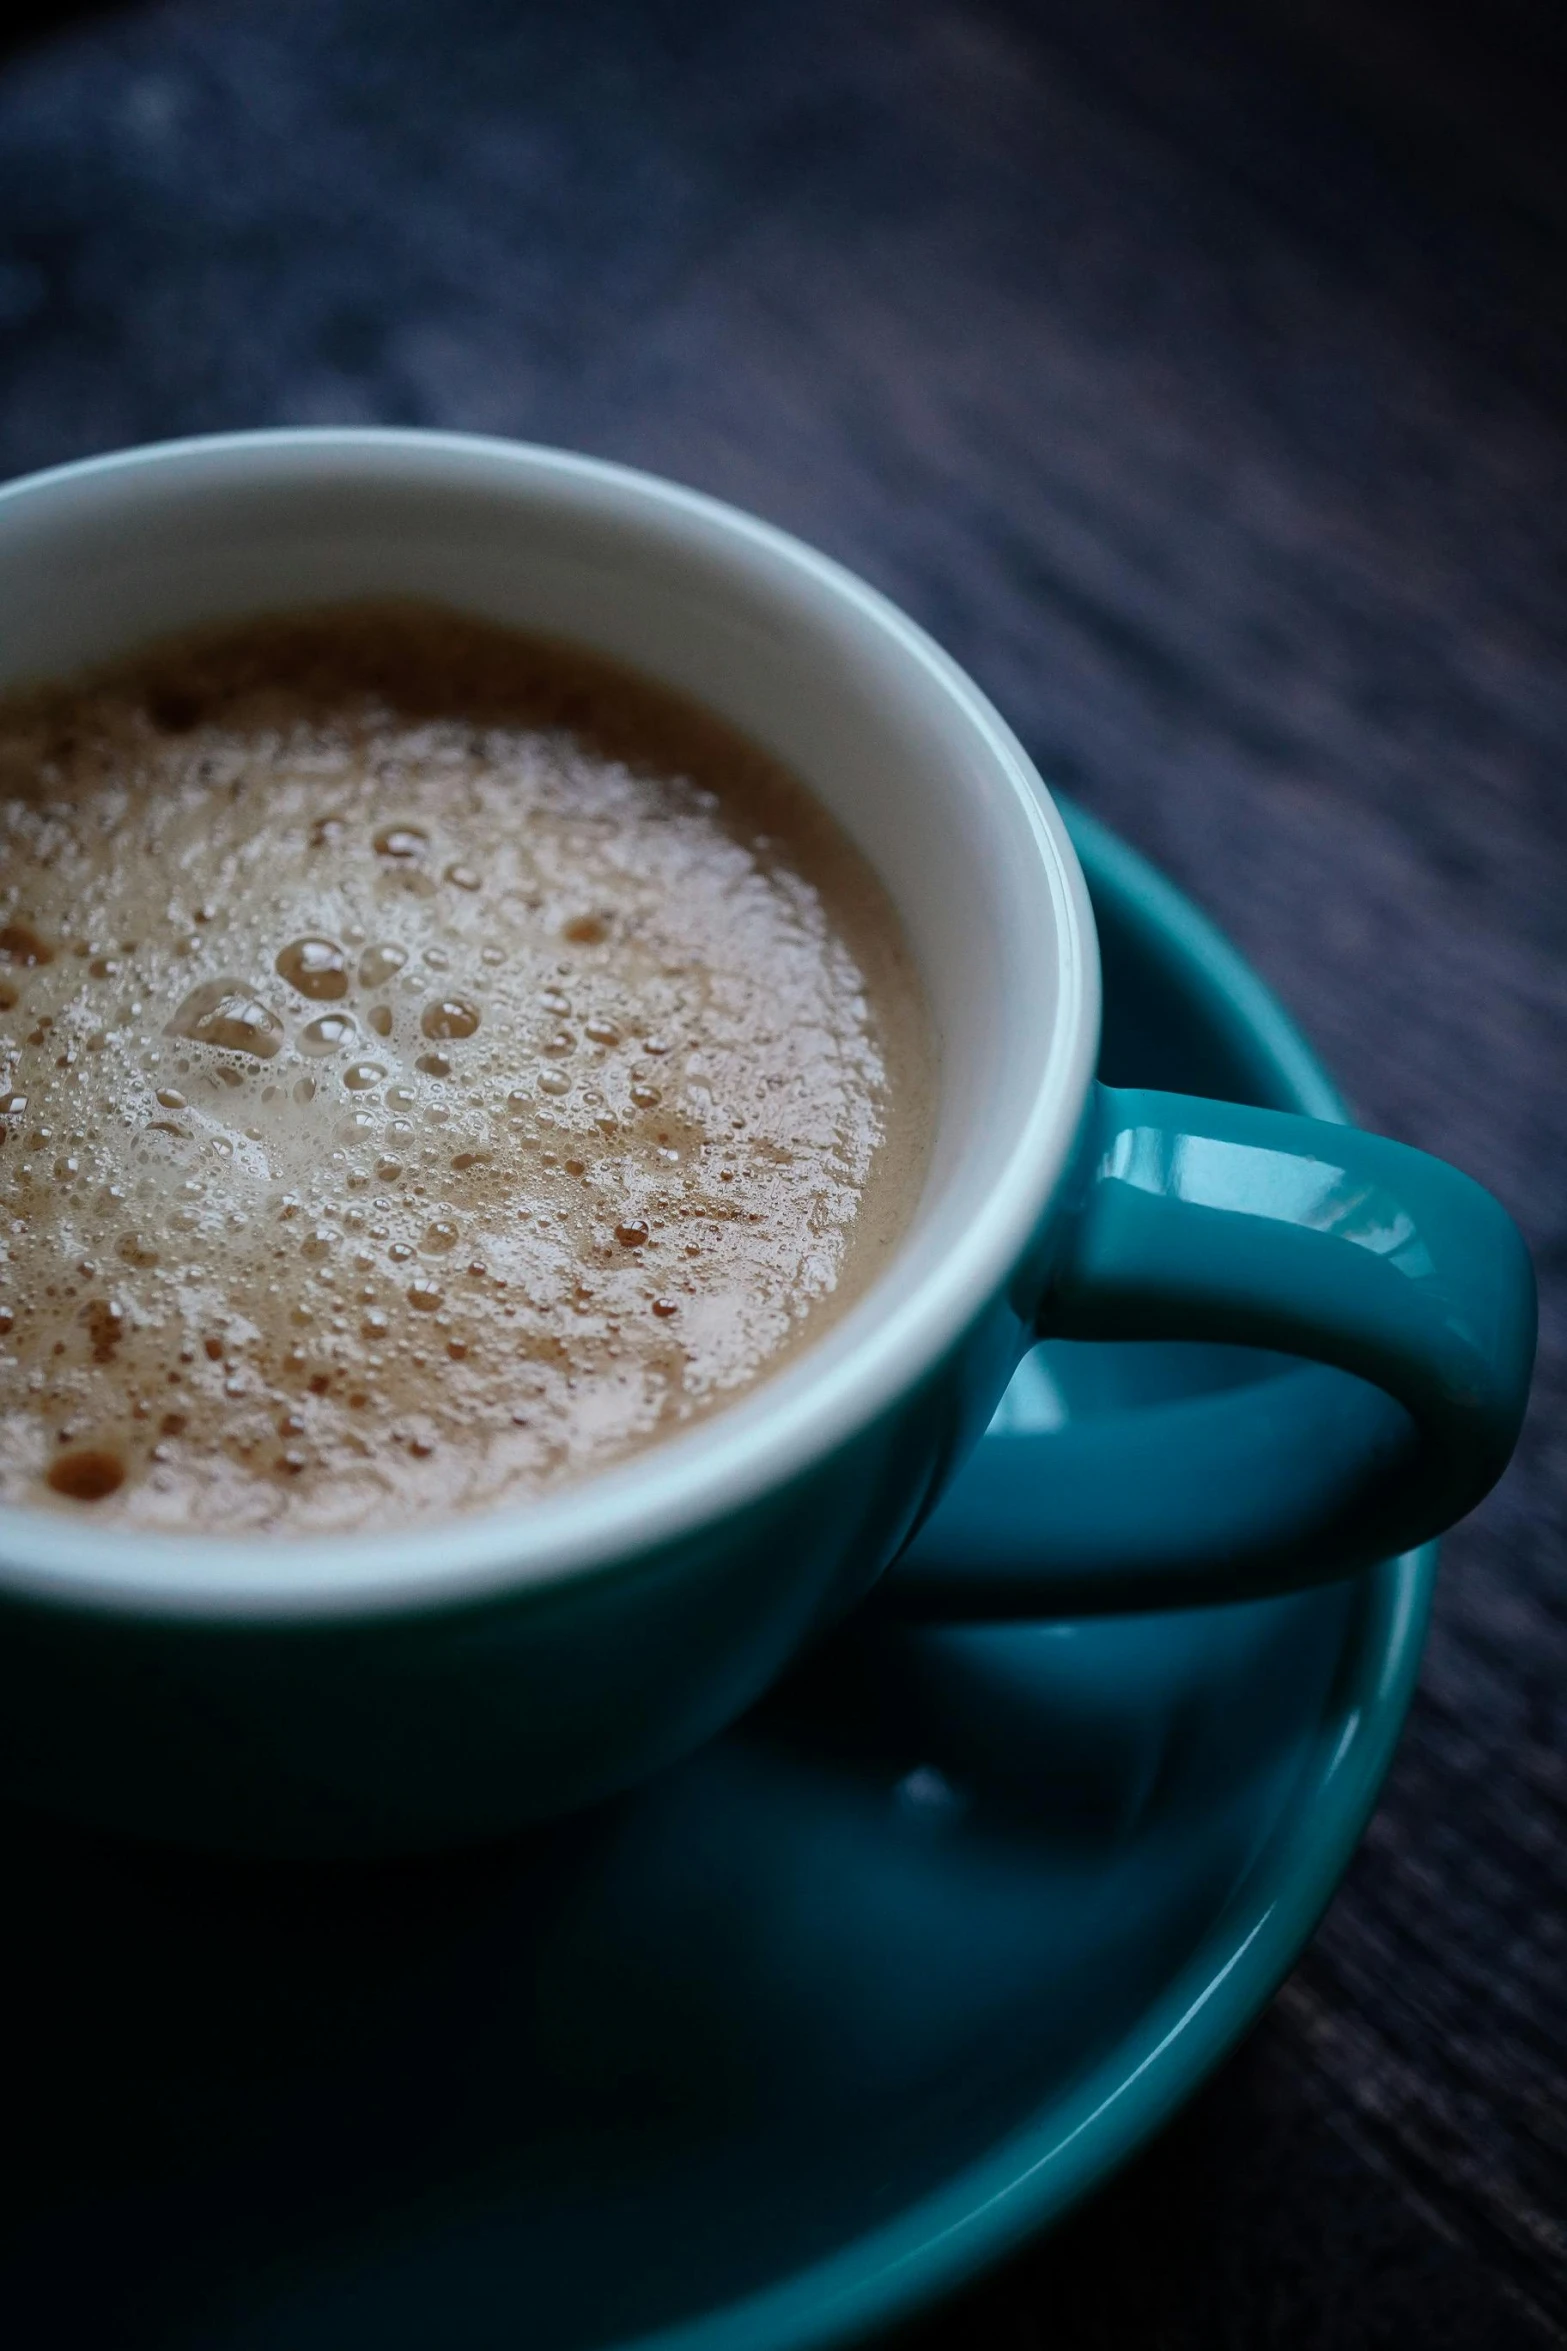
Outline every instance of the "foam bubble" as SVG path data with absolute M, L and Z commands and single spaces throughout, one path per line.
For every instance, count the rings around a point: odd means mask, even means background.
M 273 1058 L 281 1049 L 284 1039 L 283 1024 L 267 1004 L 242 981 L 222 978 L 201 984 L 186 995 L 167 1023 L 165 1033 L 226 1051 L 239 1052 L 258 1058 Z
M 371 990 L 384 986 L 403 968 L 408 959 L 407 949 L 395 942 L 382 942 L 367 948 L 360 960 L 358 976 L 361 985 Z
M 350 983 L 347 954 L 335 941 L 320 937 L 303 937 L 293 941 L 278 952 L 275 969 L 296 991 L 311 1000 L 340 1001 L 348 992 Z
M 469 1000 L 454 996 L 440 999 L 428 1005 L 421 1016 L 420 1025 L 423 1034 L 432 1039 L 459 1040 L 471 1037 L 480 1026 L 480 1012 Z
M 429 834 L 409 823 L 384 827 L 374 835 L 374 848 L 379 855 L 395 863 L 413 862 L 423 858 L 429 852 Z
M 300 1051 L 319 1058 L 332 1055 L 355 1043 L 358 1029 L 352 1016 L 345 1013 L 324 1014 L 305 1025 L 299 1032 L 298 1041 Z

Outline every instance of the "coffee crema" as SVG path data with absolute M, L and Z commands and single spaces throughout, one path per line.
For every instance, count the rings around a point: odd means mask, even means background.
M 421 605 L 365 605 L 250 622 L 156 646 L 109 670 L 0 700 L 0 1187 L 0 1495 L 148 1528 L 246 1534 L 382 1528 L 542 1494 L 679 1431 L 790 1359 L 883 1268 L 918 1195 L 930 1123 L 931 1069 L 923 1006 L 895 912 L 864 858 L 793 776 L 712 714 L 599 657 Z

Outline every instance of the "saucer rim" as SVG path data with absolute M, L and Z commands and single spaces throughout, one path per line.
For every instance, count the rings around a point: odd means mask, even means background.
M 1326 1690 L 1295 1717 L 1288 1781 L 1263 1836 L 1183 1961 L 1168 1971 L 1110 2048 L 1067 2087 L 1035 2098 L 1029 2111 L 874 2225 L 845 2228 L 825 2255 L 780 2260 L 766 2281 L 739 2292 L 699 2290 L 685 2314 L 649 2327 L 592 2332 L 593 2351 L 816 2351 L 860 2341 L 933 2310 L 1070 2211 L 1159 2132 L 1250 2028 L 1299 1955 L 1335 1890 L 1374 1809 L 1414 1691 L 1433 1592 L 1437 1552 L 1434 1544 L 1313 1595 L 1335 1611 L 1334 1664 Z M 1329 1079 L 1275 997 L 1203 914 L 1140 856 L 1076 810 L 1066 811 L 1088 879 L 1180 966 L 1255 1085 L 1321 1117 L 1344 1116 Z
M 600 2351 L 813 2351 L 854 2342 L 932 2309 L 1059 2220 L 1154 2137 L 1251 2028 L 1310 1938 L 1348 1867 L 1381 1793 L 1415 1688 L 1433 1595 L 1439 1547 L 1435 1542 L 1362 1572 L 1333 1687 L 1296 1785 L 1271 1834 L 1191 1955 L 1120 2043 L 1065 2097 L 1050 2097 L 1031 2118 L 881 2226 L 750 2295 L 638 2334 L 606 2338 Z M 1054 793 L 1092 892 L 1103 889 L 1175 948 L 1203 989 L 1209 1012 L 1287 1107 L 1342 1121 L 1346 1109 L 1322 1064 L 1282 1003 L 1217 926 L 1151 862 L 1064 795 Z
M 814 2351 L 857 2342 L 939 2305 L 1058 2221 L 1135 2155 L 1180 2109 L 1251 2028 L 1300 1955 L 1341 1882 L 1380 1795 L 1415 1687 L 1429 1618 L 1439 1546 L 1435 1542 L 1365 1572 L 1331 1700 L 1316 1734 L 1316 1766 L 1293 1792 L 1271 1837 L 1191 1957 L 1123 2040 L 1066 2098 L 1052 2097 L 1034 2117 L 879 2228 L 780 2282 L 725 2307 L 641 2333 L 605 2339 L 599 2351 Z

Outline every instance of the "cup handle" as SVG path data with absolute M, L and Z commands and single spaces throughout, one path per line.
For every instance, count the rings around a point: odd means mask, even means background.
M 984 1443 L 886 1581 L 887 1596 L 903 1613 L 962 1619 L 1065 1615 L 1253 1597 L 1335 1578 L 1429 1540 L 1471 1511 L 1504 1471 L 1522 1426 L 1536 1335 L 1535 1283 L 1526 1245 L 1493 1196 L 1445 1163 L 1385 1138 L 1297 1114 L 1101 1084 L 1091 1097 L 1075 1192 L 1036 1321 L 1040 1337 L 1196 1340 L 1257 1346 L 1312 1359 L 1301 1369 L 1221 1393 L 1071 1424 L 1046 1436 Z

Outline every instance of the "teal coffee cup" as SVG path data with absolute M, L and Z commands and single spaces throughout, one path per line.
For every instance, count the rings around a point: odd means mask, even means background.
M 413 595 L 593 646 L 707 703 L 793 767 L 869 855 L 901 912 L 937 1032 L 939 1103 L 925 1193 L 887 1272 L 811 1348 L 691 1430 L 550 1498 L 400 1531 L 274 1541 L 127 1533 L 65 1509 L 0 1511 L 0 1737 L 10 1794 L 107 1825 L 231 1848 L 322 1853 L 425 1849 L 491 1835 L 610 1793 L 694 1747 L 748 1705 L 802 1647 L 867 1595 L 932 1616 L 1047 1615 L 1250 1596 L 1353 1570 L 1453 1525 L 1495 1482 L 1518 1436 L 1532 1355 L 1535 1289 L 1523 1242 L 1495 1200 L 1459 1172 L 1397 1143 L 1290 1114 L 1096 1084 L 1101 972 L 1079 863 L 1044 784 L 994 708 L 925 635 L 862 582 L 788 537 L 714 502 L 630 471 L 542 449 L 413 432 L 260 433 L 150 448 L 23 480 L 0 493 L 0 683 L 64 672 L 197 622 L 373 595 Z M 1090 1452 L 1040 1449 L 1038 1508 L 944 1541 L 938 1503 L 1039 1334 L 1102 1340 L 1197 1340 L 1271 1351 L 1305 1363 L 1171 1413 L 1099 1421 Z

